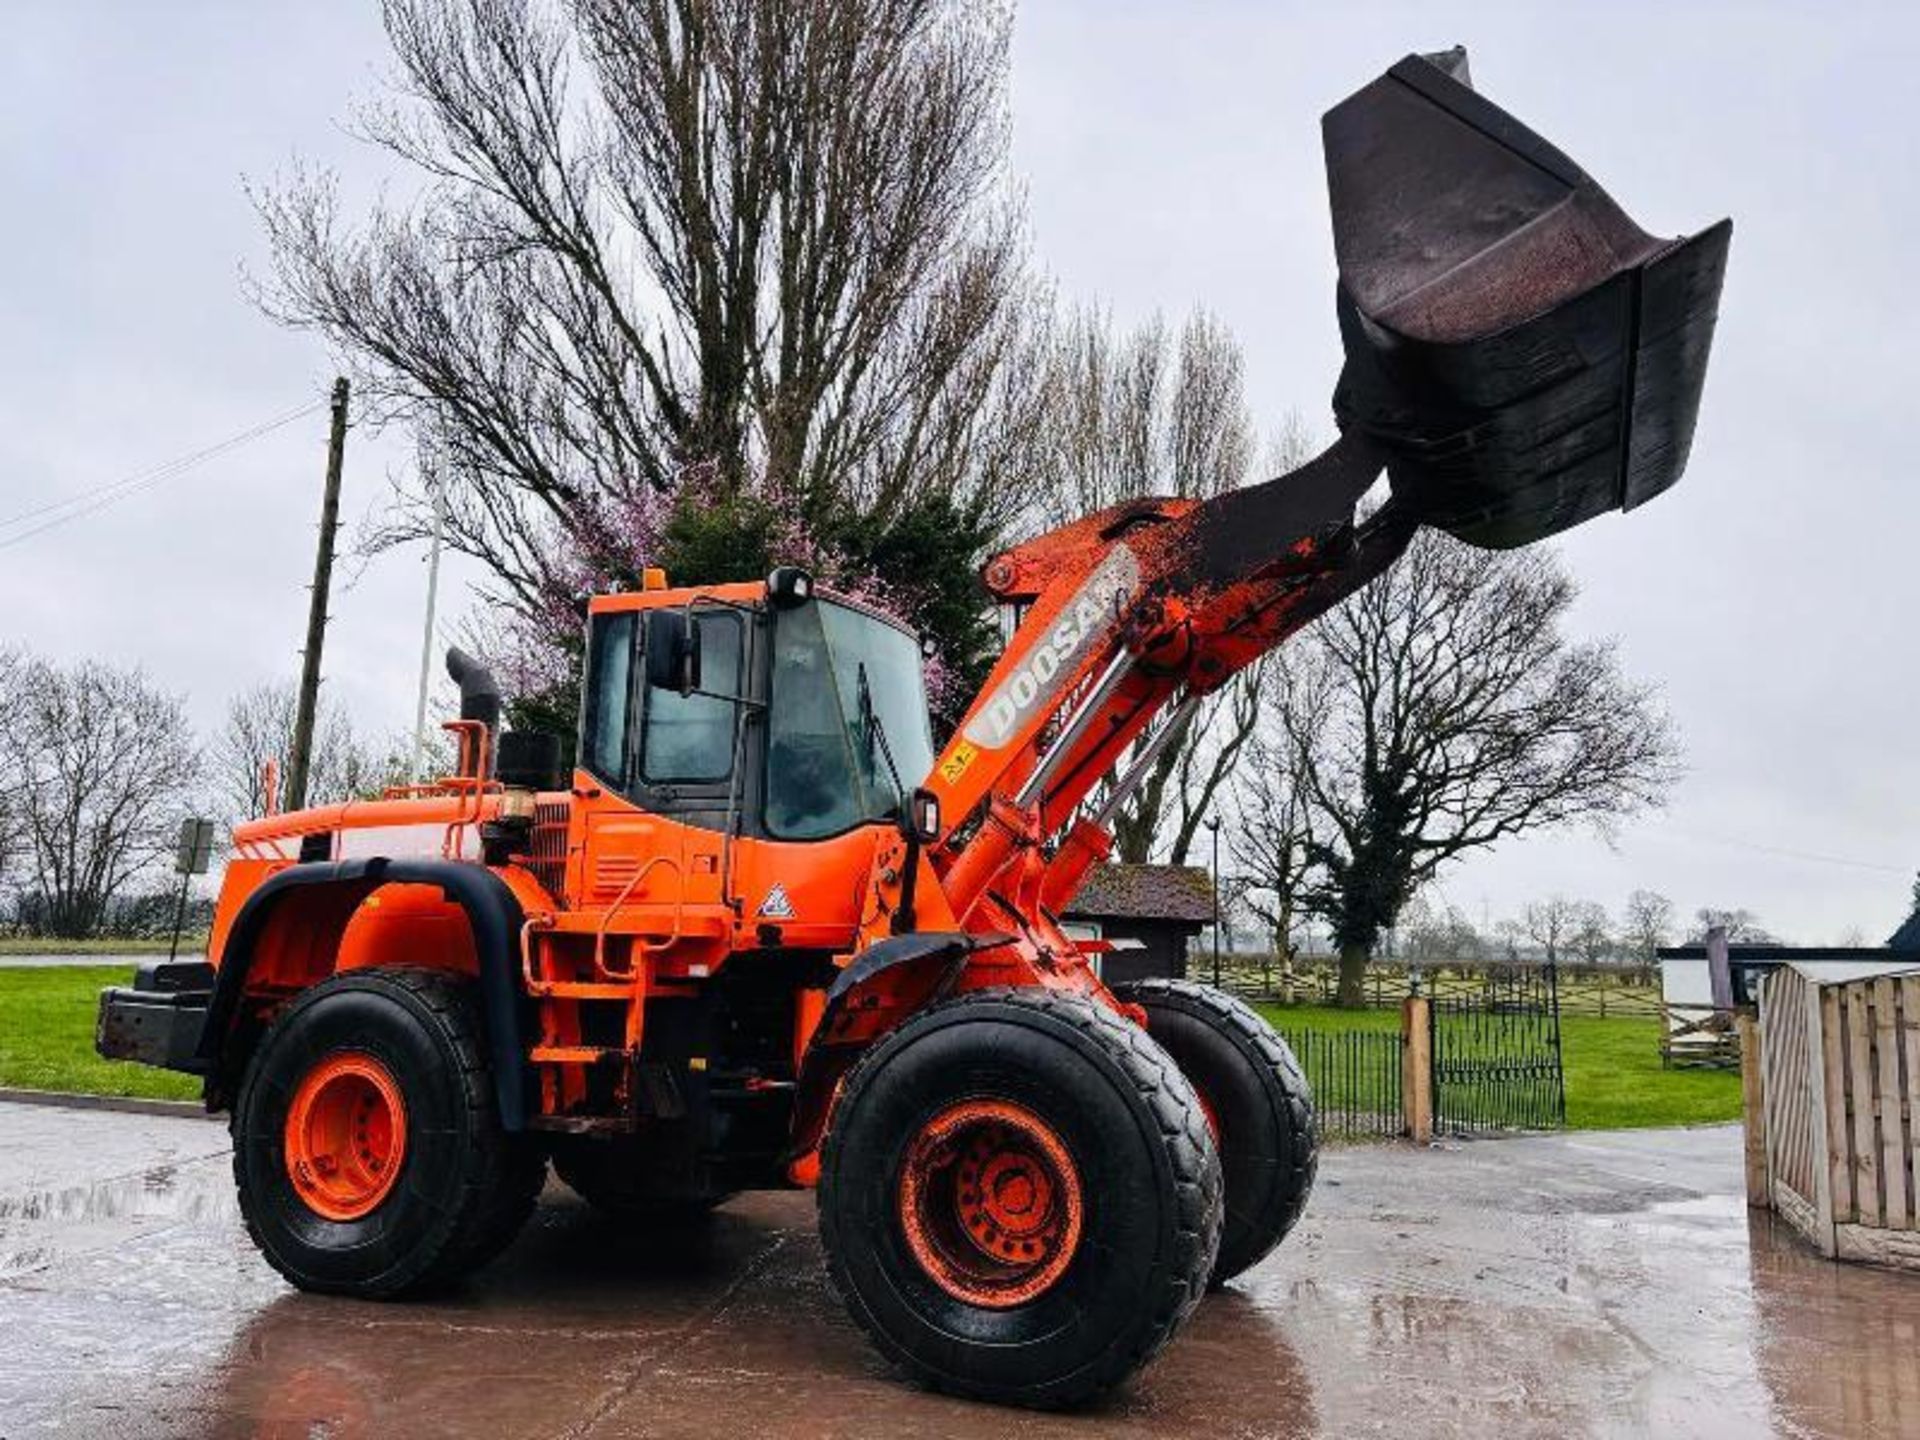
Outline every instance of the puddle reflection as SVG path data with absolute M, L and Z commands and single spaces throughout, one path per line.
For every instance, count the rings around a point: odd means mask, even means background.
M 0 1196 L 0 1276 L 16 1275 L 45 1267 L 67 1253 L 86 1248 L 104 1227 L 144 1224 L 155 1221 L 221 1222 L 233 1220 L 238 1214 L 229 1168 L 222 1162 L 185 1166 L 163 1165 L 105 1181 Z
M 787 1204 L 719 1215 L 711 1232 L 642 1238 L 566 1206 L 544 1207 L 524 1241 L 469 1287 L 432 1303 L 380 1305 L 285 1293 L 244 1323 L 195 1402 L 196 1429 L 209 1435 L 543 1435 L 604 1410 L 613 1433 L 694 1434 L 720 1429 L 802 1436 L 984 1433 L 1053 1436 L 1315 1435 L 1322 1431 L 1310 1376 L 1288 1336 L 1286 1320 L 1232 1289 L 1209 1297 L 1175 1343 L 1136 1382 L 1087 1412 L 1047 1415 L 972 1405 L 924 1392 L 887 1370 L 828 1293 L 817 1251 L 797 1233 L 812 1213 Z
M 1759 1321 L 1755 1357 L 1785 1430 L 1857 1437 L 1920 1435 L 1920 1275 L 1832 1261 L 1820 1256 L 1783 1220 L 1766 1210 L 1751 1210 L 1748 1219 L 1751 1282 Z

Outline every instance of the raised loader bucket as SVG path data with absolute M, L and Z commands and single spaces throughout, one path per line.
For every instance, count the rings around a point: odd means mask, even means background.
M 1686 240 L 1648 236 L 1570 159 L 1469 87 L 1464 50 L 1408 58 L 1326 114 L 1323 129 L 1340 285 L 1337 308 L 1347 358 L 1333 402 L 1343 429 L 1363 431 L 1387 452 L 1394 493 L 1426 522 L 1478 545 L 1506 549 L 1540 540 L 1608 510 L 1632 508 L 1673 485 L 1685 467 L 1698 410 L 1732 227 L 1725 220 Z

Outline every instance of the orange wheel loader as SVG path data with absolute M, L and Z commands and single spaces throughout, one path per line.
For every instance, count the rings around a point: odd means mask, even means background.
M 101 998 L 99 1052 L 200 1074 L 208 1107 L 231 1115 L 236 1183 L 249 1234 L 274 1267 L 301 1289 L 367 1297 L 411 1295 L 465 1275 L 512 1241 L 551 1168 L 589 1203 L 639 1227 L 687 1224 L 742 1189 L 813 1186 L 832 1281 L 877 1347 L 924 1384 L 1005 1403 L 1068 1405 L 1124 1380 L 1168 1341 L 1207 1291 L 1262 1259 L 1299 1219 L 1316 1171 L 1316 1120 L 1307 1082 L 1283 1041 L 1243 1003 L 1185 980 L 1103 985 L 1100 942 L 1075 941 L 1057 916 L 1111 845 L 1106 820 L 1199 699 L 1390 565 L 1423 523 L 1486 546 L 1522 545 L 1659 493 L 1685 466 L 1716 312 L 1730 226 L 1671 242 L 1647 236 L 1570 160 L 1473 91 L 1460 51 L 1406 59 L 1328 113 L 1324 126 L 1346 360 L 1333 400 L 1341 438 L 1296 472 L 1206 501 L 1149 498 L 1090 515 L 993 557 L 982 582 L 1018 628 L 956 732 L 935 750 L 915 634 L 789 568 L 759 582 L 673 589 L 661 575 L 590 601 L 577 762 L 563 774 L 553 737 L 501 732 L 498 687 L 473 660 L 448 657 L 462 694 L 457 774 L 381 798 L 268 815 L 236 827 L 206 962 L 157 964 Z M 1384 471 L 1387 499 L 1361 505 Z

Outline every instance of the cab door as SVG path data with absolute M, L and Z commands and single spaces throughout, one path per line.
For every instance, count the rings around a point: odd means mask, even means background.
M 575 887 L 581 909 L 606 915 L 610 931 L 635 933 L 655 944 L 669 937 L 709 944 L 727 934 L 726 856 L 729 822 L 739 800 L 741 703 L 749 675 L 753 631 L 748 615 L 731 606 L 694 605 L 690 617 L 700 634 L 701 686 L 692 695 L 645 683 L 646 612 L 620 611 L 596 613 L 590 626 L 577 803 L 583 807 L 583 851 Z
M 644 685 L 632 755 L 630 794 L 646 811 L 670 823 L 680 845 L 685 904 L 711 916 L 717 936 L 730 932 L 729 851 L 736 835 L 750 768 L 748 738 L 756 625 L 752 613 L 731 605 L 693 605 L 688 616 L 697 633 L 701 658 L 699 689 L 687 695 L 659 685 Z

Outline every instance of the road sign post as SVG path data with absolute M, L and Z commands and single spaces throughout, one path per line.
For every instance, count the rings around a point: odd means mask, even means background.
M 169 952 L 170 962 L 177 957 L 177 949 L 191 877 L 206 873 L 209 868 L 214 825 L 211 819 L 189 817 L 182 821 L 176 848 L 175 869 L 181 876 Z

